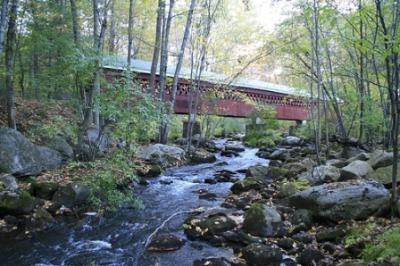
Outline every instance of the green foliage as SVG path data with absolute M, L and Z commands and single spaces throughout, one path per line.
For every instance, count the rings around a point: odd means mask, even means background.
M 376 241 L 367 245 L 365 249 L 363 250 L 362 255 L 363 260 L 368 261 L 372 261 L 389 259 L 397 257 L 398 259 L 400 256 L 400 248 L 399 250 L 400 242 L 400 225 L 394 228 L 387 231 L 378 237 Z
M 125 73 L 125 77 L 108 86 L 107 90 L 102 93 L 97 97 L 100 104 L 100 114 L 104 117 L 106 122 L 112 125 L 113 129 L 114 137 L 121 138 L 126 141 L 126 146 L 128 150 L 133 149 L 136 143 L 148 143 L 155 135 L 158 126 L 157 109 L 157 105 L 151 95 L 143 92 L 140 86 L 132 81 L 132 77 L 130 73 Z
M 113 211 L 122 207 L 140 207 L 140 202 L 135 198 L 134 193 L 131 187 L 132 182 L 136 180 L 134 173 L 135 166 L 128 154 L 122 151 L 119 151 L 101 160 L 87 163 L 86 166 L 93 170 L 88 175 L 78 178 L 83 182 L 91 189 L 91 194 L 90 203 L 97 208 Z
M 267 130 L 259 129 L 254 129 L 247 133 L 244 140 L 247 145 L 254 147 L 273 147 L 275 146 L 282 141 L 282 137 L 279 131 L 271 129 L 265 129 Z
M 76 123 L 69 122 L 62 116 L 55 116 L 49 121 L 45 121 L 45 123 L 37 123 L 32 126 L 27 133 L 29 138 L 36 142 L 41 143 L 45 142 L 57 136 L 63 136 L 70 140 L 76 140 L 77 138 L 78 128 Z
M 357 226 L 359 227 L 354 227 L 350 230 L 346 236 L 345 241 L 345 246 L 348 247 L 357 243 L 369 236 L 372 230 L 373 231 L 375 229 L 377 225 L 374 223 L 366 223 L 368 224 Z

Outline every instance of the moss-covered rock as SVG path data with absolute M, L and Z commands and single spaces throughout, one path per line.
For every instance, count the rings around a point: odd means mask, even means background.
M 9 215 L 7 214 L 13 215 L 17 215 L 28 214 L 32 212 L 35 206 L 35 198 L 32 197 L 29 193 L 25 191 L 22 191 L 18 193 L 4 193 L 0 195 L 0 216 Z
M 57 190 L 59 186 L 57 183 L 53 182 L 33 182 L 31 187 L 32 191 L 32 194 L 36 197 L 44 199 L 49 200 L 53 197 L 54 194 Z
M 258 190 L 262 187 L 259 181 L 258 181 L 253 178 L 249 177 L 242 180 L 236 181 L 231 188 L 231 191 L 236 194 L 237 194 L 248 191 L 254 189 L 254 190 Z
M 79 183 L 71 183 L 63 187 L 60 187 L 54 194 L 52 199 L 56 204 L 65 206 L 66 207 L 70 208 L 74 206 L 84 204 L 89 198 L 91 193 L 90 189 L 86 186 Z
M 189 238 L 194 239 L 210 239 L 225 232 L 233 229 L 236 227 L 236 223 L 230 218 L 224 214 L 217 214 L 211 215 L 202 219 L 195 219 L 195 218 L 187 220 L 184 225 L 184 229 L 185 233 Z
M 253 203 L 250 208 L 250 209 L 246 211 L 245 218 L 243 224 L 243 230 L 246 232 L 256 236 L 260 236 L 264 237 L 275 236 L 279 234 L 280 228 L 282 224 L 282 220 L 280 215 L 275 208 L 269 207 L 263 204 L 259 203 Z

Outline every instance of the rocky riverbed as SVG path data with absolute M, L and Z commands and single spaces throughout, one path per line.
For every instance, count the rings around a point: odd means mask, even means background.
M 275 149 L 256 149 L 245 147 L 238 141 L 217 140 L 211 143 L 203 143 L 188 156 L 178 146 L 152 145 L 142 148 L 138 153 L 140 181 L 134 190 L 144 203 L 142 210 L 122 209 L 114 213 L 102 215 L 87 212 L 81 220 L 71 216 L 54 219 L 45 203 L 50 199 L 66 210 L 72 209 L 88 197 L 86 188 L 72 183 L 59 186 L 45 185 L 34 185 L 29 192 L 19 192 L 14 176 L 2 175 L 1 181 L 4 185 L 0 208 L 6 229 L 11 226 L 10 231 L 20 226 L 21 220 L 34 230 L 25 234 L 2 234 L 0 241 L 0 261 L 20 265 L 176 265 L 247 265 L 251 266 L 282 265 L 362 265 L 358 258 L 367 239 L 359 238 L 349 243 L 345 238 L 354 227 L 374 224 L 371 234 L 380 234 L 394 223 L 387 220 L 389 197 L 387 174 L 390 169 L 391 154 L 380 150 L 370 153 L 359 151 L 346 158 L 337 152 L 324 160 L 324 164 L 317 166 L 313 145 L 306 145 L 298 137 L 288 137 Z M 43 200 L 39 209 L 37 199 Z M 59 212 L 64 209 L 56 207 Z

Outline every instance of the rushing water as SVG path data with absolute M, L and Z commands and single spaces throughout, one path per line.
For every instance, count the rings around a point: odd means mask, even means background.
M 194 260 L 212 256 L 231 256 L 233 252 L 229 249 L 212 247 L 206 243 L 187 240 L 182 248 L 174 252 L 160 253 L 145 252 L 144 244 L 151 233 L 169 217 L 175 213 L 187 211 L 199 207 L 210 208 L 218 206 L 222 203 L 229 190 L 231 183 L 218 183 L 214 185 L 205 184 L 203 179 L 211 177 L 219 170 L 239 171 L 255 164 L 266 164 L 267 161 L 256 156 L 257 149 L 246 149 L 239 157 L 229 158 L 218 155 L 216 163 L 178 167 L 167 170 L 163 176 L 151 180 L 149 186 L 137 188 L 137 193 L 144 203 L 144 208 L 139 210 L 121 210 L 109 217 L 103 217 L 89 216 L 77 223 L 64 223 L 44 232 L 34 234 L 32 238 L 20 240 L 12 239 L 0 239 L 0 265 L 130 265 L 191 266 Z M 181 227 L 188 214 L 181 214 L 170 220 L 160 232 L 165 233 L 173 233 L 186 239 Z M 218 194 L 217 201 L 200 200 L 194 191 L 202 188 Z M 174 181 L 170 184 L 166 185 L 159 181 Z M 216 144 L 223 145 L 223 141 L 219 140 Z

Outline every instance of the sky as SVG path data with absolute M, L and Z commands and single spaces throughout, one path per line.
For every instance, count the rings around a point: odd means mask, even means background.
M 287 17 L 287 13 L 292 7 L 294 1 L 284 0 L 250 0 L 250 4 L 252 5 L 253 9 L 256 14 L 255 18 L 259 24 L 264 26 L 268 30 L 272 31 L 276 25 L 280 23 Z

